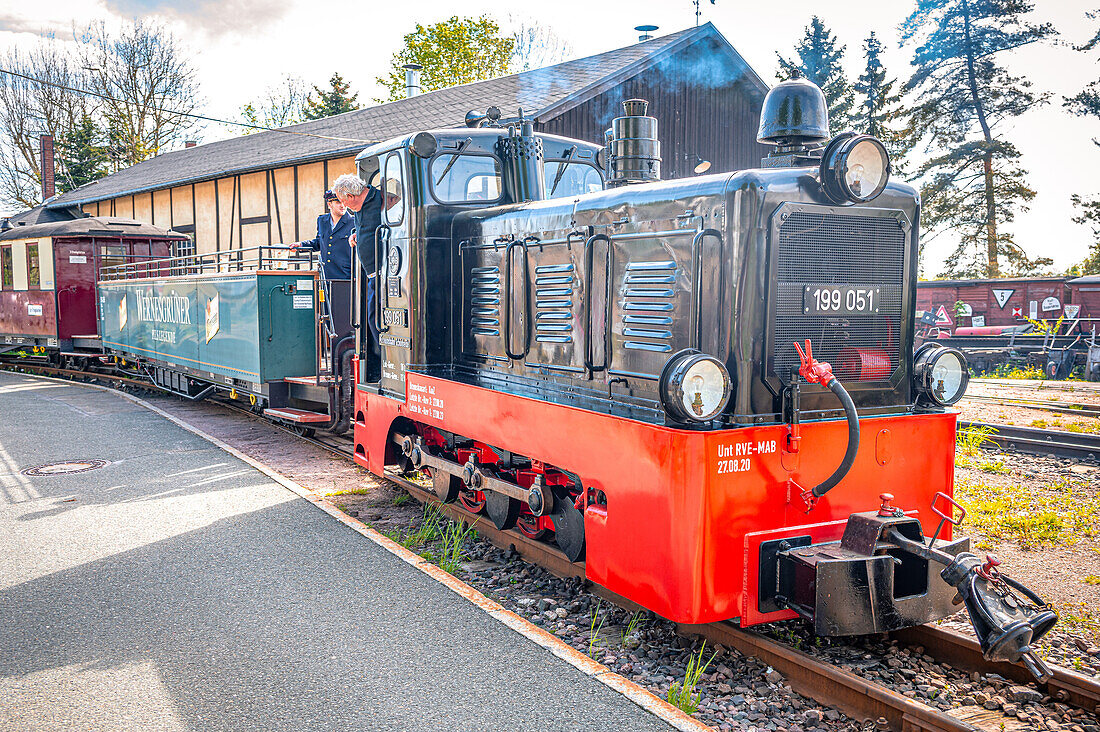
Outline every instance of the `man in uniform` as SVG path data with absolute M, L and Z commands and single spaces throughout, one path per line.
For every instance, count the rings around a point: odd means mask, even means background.
M 377 349 L 378 331 L 377 315 L 378 281 L 375 245 L 375 232 L 381 224 L 382 198 L 379 190 L 370 186 L 355 174 L 346 174 L 340 176 L 333 184 L 332 190 L 341 204 L 354 213 L 354 230 L 351 235 L 350 243 L 355 249 L 362 267 L 366 285 L 368 324 L 372 337 L 372 346 Z M 376 367 L 372 364 L 367 365 L 372 372 Z M 380 364 L 380 358 L 376 361 Z
M 330 213 L 319 215 L 317 222 L 317 235 L 313 240 L 301 242 L 292 245 L 292 249 L 305 249 L 319 252 L 321 263 L 326 280 L 351 280 L 351 246 L 349 239 L 353 232 L 353 220 L 335 194 L 331 190 L 326 192 L 323 197 Z

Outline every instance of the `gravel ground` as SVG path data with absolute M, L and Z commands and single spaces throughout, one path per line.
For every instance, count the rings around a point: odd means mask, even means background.
M 1093 416 L 1056 413 L 1041 409 L 1013 406 L 982 400 L 964 400 L 959 403 L 960 419 L 971 421 L 1080 432 L 1100 432 L 1100 420 Z M 1100 391 L 1095 384 L 1087 382 L 1037 382 L 1032 385 L 1008 386 L 973 379 L 967 390 L 967 396 L 993 397 L 997 399 L 1010 401 L 1014 399 L 1055 402 L 1061 405 L 1080 404 L 1100 406 Z

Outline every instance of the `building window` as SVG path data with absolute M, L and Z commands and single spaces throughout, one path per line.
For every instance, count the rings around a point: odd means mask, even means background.
M 13 288 L 13 260 L 12 247 L 10 246 L 0 247 L 0 288 L 7 290 Z
M 194 256 L 196 252 L 196 247 L 193 238 L 189 236 L 185 239 L 171 242 L 170 257 L 187 257 Z
M 40 289 L 40 273 L 39 246 L 36 242 L 35 244 L 28 244 L 26 250 L 28 281 L 28 289 Z

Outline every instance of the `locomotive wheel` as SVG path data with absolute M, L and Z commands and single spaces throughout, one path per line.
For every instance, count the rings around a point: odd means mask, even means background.
M 495 491 L 484 491 L 486 512 L 498 530 L 506 530 L 515 526 L 520 513 L 521 505 L 520 501 Z
M 574 506 L 573 499 L 568 496 L 556 497 L 556 510 L 552 515 L 555 528 L 555 540 L 557 544 L 571 562 L 577 562 L 584 556 L 585 544 L 583 513 Z
M 479 514 L 484 507 L 486 502 L 483 496 L 479 499 L 476 491 L 463 489 L 458 492 L 457 500 L 466 510 L 474 514 Z
M 455 476 L 437 469 L 429 469 L 433 483 L 433 491 L 440 501 L 447 503 L 454 502 L 459 496 L 460 491 L 463 487 L 462 481 Z
M 536 540 L 544 538 L 548 532 L 547 530 L 538 528 L 538 518 L 529 513 L 524 513 L 519 516 L 516 523 L 516 527 L 523 535 Z

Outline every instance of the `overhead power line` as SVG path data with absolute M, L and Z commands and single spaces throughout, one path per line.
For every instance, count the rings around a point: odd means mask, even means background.
M 258 130 L 337 141 L 370 144 L 377 141 L 318 134 L 270 127 L 235 121 L 219 119 L 199 114 L 170 110 L 158 107 L 151 107 L 157 111 L 176 116 L 186 117 L 229 125 L 234 125 Z M 25 79 L 33 82 L 58 88 L 77 93 L 93 96 L 120 104 L 133 104 L 125 100 L 118 99 L 106 94 L 90 90 L 81 89 L 15 72 L 0 68 L 0 75 L 5 74 Z

